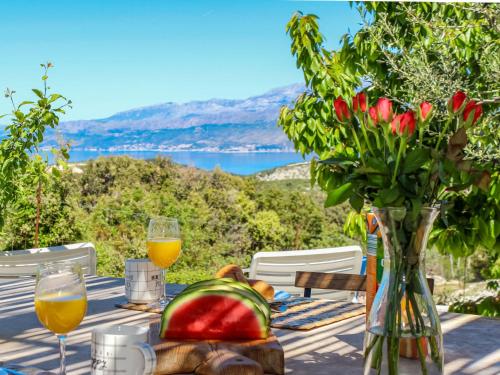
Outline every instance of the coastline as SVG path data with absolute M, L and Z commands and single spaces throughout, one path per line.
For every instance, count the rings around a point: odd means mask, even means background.
M 218 168 L 225 172 L 243 176 L 248 175 L 263 175 L 272 174 L 277 168 L 286 168 L 290 165 L 308 163 L 312 156 L 302 158 L 301 154 L 294 152 L 278 152 L 274 151 L 240 152 L 233 151 L 229 152 L 185 151 L 121 151 L 80 151 L 71 149 L 69 163 L 78 167 L 84 165 L 89 161 L 101 157 L 124 156 L 139 159 L 153 159 L 158 156 L 170 157 L 174 163 L 198 168 L 204 170 L 211 171 Z M 262 177 L 263 180 L 271 177 Z M 53 159 L 49 162 L 52 164 Z M 305 173 L 301 172 L 301 176 Z

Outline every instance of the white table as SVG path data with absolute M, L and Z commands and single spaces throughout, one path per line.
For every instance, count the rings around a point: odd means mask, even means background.
M 285 351 L 287 373 L 301 375 L 360 374 L 363 362 L 362 351 L 364 328 L 364 315 L 305 332 L 278 329 L 274 330 Z M 34 280 L 22 280 L 0 284 L 0 361 L 10 362 L 57 371 L 58 367 L 58 345 L 56 337 L 42 327 L 38 321 L 34 311 L 33 300 Z M 445 374 L 476 374 L 487 375 L 500 374 L 500 320 L 484 318 L 472 315 L 454 314 L 441 311 L 441 316 L 445 347 Z M 78 329 L 69 335 L 67 347 L 68 374 L 89 374 L 90 334 L 94 326 L 109 323 L 117 323 L 137 325 L 147 325 L 151 316 L 158 315 L 114 308 L 115 303 L 123 300 L 123 279 L 95 277 L 88 277 L 87 281 L 88 299 L 88 309 L 86 317 Z

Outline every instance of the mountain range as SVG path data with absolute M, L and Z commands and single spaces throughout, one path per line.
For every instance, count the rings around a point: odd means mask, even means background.
M 53 131 L 48 132 L 43 146 L 54 146 L 61 135 L 72 143 L 72 150 L 123 151 L 200 151 L 223 152 L 237 151 L 241 152 L 264 151 L 293 151 L 293 146 L 284 133 L 276 124 L 281 106 L 292 104 L 298 95 L 304 91 L 304 86 L 299 83 L 269 91 L 261 95 L 239 100 L 229 99 L 215 99 L 177 103 L 172 102 L 133 109 L 115 114 L 107 118 L 99 119 L 62 122 L 57 130 L 60 136 Z

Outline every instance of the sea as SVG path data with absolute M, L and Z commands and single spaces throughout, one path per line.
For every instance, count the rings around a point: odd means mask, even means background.
M 303 158 L 300 153 L 288 152 L 248 152 L 244 153 L 230 152 L 225 153 L 211 152 L 184 151 L 172 152 L 142 151 L 86 151 L 70 150 L 70 163 L 83 162 L 100 157 L 126 155 L 134 158 L 145 159 L 152 159 L 158 156 L 170 157 L 174 162 L 185 165 L 195 167 L 206 170 L 212 170 L 217 167 L 228 173 L 243 175 L 251 175 L 266 170 L 294 163 L 303 162 L 312 158 L 310 157 Z

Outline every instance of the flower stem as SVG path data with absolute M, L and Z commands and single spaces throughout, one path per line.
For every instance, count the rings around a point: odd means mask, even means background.
M 377 150 L 381 150 L 382 148 L 380 142 L 379 136 L 377 132 L 378 131 L 374 131 L 375 140 L 376 142 Z
M 433 361 L 438 367 L 441 372 L 442 370 L 442 360 L 435 336 L 430 334 L 429 339 L 429 344 L 431 352 L 431 357 Z
M 410 303 L 408 298 L 407 296 L 405 306 L 409 324 L 410 325 L 410 329 L 411 331 L 413 336 L 416 336 L 416 332 L 414 323 L 413 322 L 412 315 L 410 309 Z
M 442 140 L 452 120 L 452 118 L 449 118 L 446 122 L 444 127 L 442 131 L 440 132 L 437 143 L 435 149 L 437 152 L 439 149 L 439 147 Z
M 383 130 L 383 134 L 385 142 L 384 147 L 386 143 L 387 144 L 389 149 L 389 151 L 392 155 L 394 152 L 394 138 L 391 133 L 390 126 L 385 126 L 381 125 Z
M 367 347 L 365 351 L 365 359 L 369 359 L 370 352 L 372 352 L 370 359 L 370 368 L 377 370 L 377 374 L 380 374 L 381 372 L 382 354 L 383 344 L 385 337 L 381 335 L 376 335 L 374 334 L 373 338 L 370 343 Z
M 419 143 L 422 148 L 423 145 L 423 141 L 424 129 L 425 128 L 421 127 L 419 129 Z
M 366 130 L 364 121 L 360 121 L 360 126 L 366 143 L 369 150 L 372 155 L 376 155 L 373 150 L 367 133 Z
M 366 164 L 364 160 L 364 151 L 360 144 L 359 139 L 354 128 L 352 126 L 352 131 L 354 138 L 356 144 L 360 153 L 360 157 L 363 164 L 363 165 L 367 165 Z
M 412 307 L 415 318 L 415 322 L 417 326 L 417 335 L 425 335 L 425 323 L 421 314 L 416 300 L 414 295 L 414 291 L 412 289 L 408 294 Z
M 415 338 L 417 348 L 421 366 L 422 374 L 423 375 L 427 375 L 427 370 L 425 358 L 426 357 L 424 354 L 422 346 L 422 341 L 425 336 L 423 336 Z
M 391 186 L 393 186 L 395 184 L 398 173 L 399 166 L 401 157 L 403 152 L 406 147 L 406 144 L 407 140 L 405 136 L 402 136 L 401 141 L 399 146 L 398 155 L 397 155 L 395 167 L 391 182 Z
M 388 361 L 388 375 L 399 375 L 398 367 L 399 359 L 399 338 L 395 336 L 390 336 L 387 341 Z

